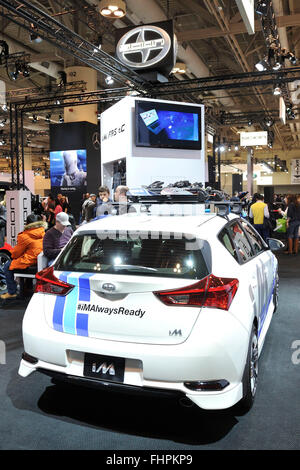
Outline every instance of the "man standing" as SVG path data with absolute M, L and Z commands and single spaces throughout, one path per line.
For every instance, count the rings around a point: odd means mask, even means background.
M 269 236 L 269 229 L 265 226 L 264 222 L 265 218 L 268 219 L 270 218 L 268 207 L 266 203 L 264 203 L 264 196 L 257 193 L 255 203 L 251 205 L 249 215 L 250 219 L 253 219 L 253 226 L 265 241 Z
M 46 232 L 43 241 L 43 253 L 48 259 L 50 265 L 58 255 L 63 247 L 67 244 L 73 233 L 73 231 L 70 225 L 69 218 L 68 214 L 61 212 L 56 215 L 56 222 L 54 226 Z
M 84 223 L 88 222 L 94 218 L 95 217 L 96 199 L 96 195 L 94 194 L 90 194 L 90 196 L 88 200 L 84 203 L 83 210 L 83 221 Z

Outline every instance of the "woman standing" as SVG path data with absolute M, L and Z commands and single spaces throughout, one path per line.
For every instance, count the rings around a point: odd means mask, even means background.
M 288 205 L 287 216 L 287 248 L 288 248 L 286 253 L 290 255 L 294 253 L 294 254 L 298 254 L 299 235 L 300 219 L 300 207 L 299 200 L 296 196 L 292 195 L 287 198 Z

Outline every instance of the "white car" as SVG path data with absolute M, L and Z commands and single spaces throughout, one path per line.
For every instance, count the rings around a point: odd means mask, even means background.
M 23 322 L 24 351 L 19 370 L 21 376 L 25 378 L 37 370 L 52 377 L 103 388 L 138 393 L 156 393 L 179 397 L 204 409 L 226 409 L 238 403 L 247 410 L 253 403 L 257 385 L 258 360 L 277 302 L 278 286 L 277 259 L 250 224 L 233 213 L 226 216 L 209 213 L 185 216 L 164 216 L 153 215 L 141 213 L 112 216 L 81 226 L 52 266 L 41 271 L 37 276 L 36 290 L 26 310 Z M 272 249 L 279 249 L 283 244 L 271 238 L 268 243 Z

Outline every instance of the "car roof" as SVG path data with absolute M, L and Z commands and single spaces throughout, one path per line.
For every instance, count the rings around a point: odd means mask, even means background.
M 139 214 L 132 213 L 134 214 L 128 214 L 116 216 L 107 216 L 82 225 L 77 229 L 76 233 L 87 232 L 94 232 L 98 230 L 136 230 L 140 231 L 147 230 L 162 232 L 162 231 L 184 233 L 192 232 L 204 224 L 209 222 L 217 218 L 221 223 L 217 224 L 219 227 L 226 224 L 228 220 L 238 217 L 233 214 L 229 214 L 227 219 L 223 217 L 219 217 L 214 213 L 207 213 L 198 215 L 176 216 L 166 216 Z

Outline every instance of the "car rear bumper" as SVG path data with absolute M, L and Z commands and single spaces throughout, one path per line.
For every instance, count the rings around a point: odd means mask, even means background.
M 122 386 L 134 387 L 143 394 L 143 389 L 156 389 L 183 394 L 203 409 L 221 409 L 230 407 L 242 398 L 242 378 L 247 356 L 249 340 L 249 333 L 235 317 L 228 312 L 212 309 L 203 309 L 189 337 L 181 343 L 172 345 L 156 344 L 146 344 L 98 339 L 59 332 L 49 327 L 42 313 L 39 312 L 38 299 L 32 299 L 23 319 L 23 339 L 26 353 L 38 359 L 34 365 L 22 359 L 19 370 L 19 375 L 26 377 L 37 370 L 48 371 L 48 375 L 56 373 L 71 378 L 75 382 L 80 380 L 85 383 L 92 384 L 84 375 L 84 354 L 89 353 L 107 356 L 117 356 L 125 359 L 125 372 Z M 196 391 L 188 389 L 184 382 L 221 380 L 225 380 L 230 384 L 220 391 Z

